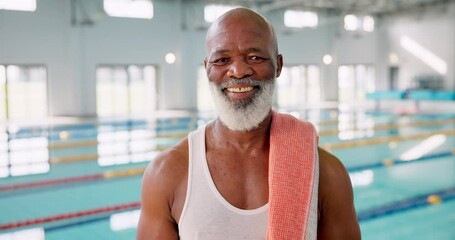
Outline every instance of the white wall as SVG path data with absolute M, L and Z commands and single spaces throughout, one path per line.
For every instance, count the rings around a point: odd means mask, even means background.
M 414 77 L 424 74 L 433 74 L 440 75 L 439 73 L 409 52 L 404 49 L 400 43 L 401 36 L 407 36 L 443 60 L 447 65 L 447 73 L 442 75 L 445 80 L 444 89 L 454 91 L 455 89 L 455 74 L 454 70 L 455 66 L 455 3 L 453 2 L 448 7 L 440 6 L 433 9 L 422 12 L 418 12 L 399 17 L 391 18 L 388 23 L 390 52 L 394 52 L 398 54 L 399 58 L 399 78 L 398 87 L 402 89 L 409 88 L 411 82 Z
M 48 67 L 49 97 L 51 116 L 94 116 L 96 111 L 95 86 L 95 71 L 97 66 L 103 64 L 152 64 L 158 66 L 160 87 L 160 109 L 196 109 L 196 90 L 197 70 L 205 56 L 204 37 L 203 5 L 181 1 L 154 0 L 154 19 L 148 20 L 107 17 L 101 10 L 102 0 L 76 1 L 84 4 L 85 9 L 76 11 L 79 21 L 88 15 L 94 19 L 94 25 L 71 25 L 71 0 L 38 0 L 38 7 L 35 13 L 12 11 L 0 11 L 0 64 L 44 64 Z M 448 12 L 441 14 L 426 15 L 418 21 L 412 18 L 397 17 L 389 21 L 377 21 L 377 29 L 375 33 L 359 36 L 346 33 L 342 30 L 341 17 L 321 18 L 321 25 L 316 29 L 307 29 L 291 32 L 283 28 L 282 11 L 264 13 L 276 28 L 280 49 L 286 65 L 307 64 L 318 64 L 322 70 L 323 99 L 330 100 L 337 100 L 337 69 L 339 65 L 346 64 L 369 63 L 374 64 L 377 70 L 378 88 L 387 89 L 387 79 L 388 53 L 393 50 L 400 54 L 401 79 L 407 79 L 425 69 L 421 64 L 402 51 L 397 43 L 397 35 L 404 33 L 414 37 L 443 57 L 448 62 L 447 89 L 454 89 L 454 60 L 455 54 L 454 41 L 455 4 L 452 4 Z M 164 57 L 169 51 L 177 54 L 177 62 L 172 65 L 165 63 Z M 331 65 L 322 65 L 322 57 L 326 54 L 332 54 L 334 61 Z

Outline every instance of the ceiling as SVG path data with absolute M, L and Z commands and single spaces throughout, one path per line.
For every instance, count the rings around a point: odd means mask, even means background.
M 257 9 L 262 12 L 270 12 L 284 9 L 295 8 L 300 8 L 317 11 L 328 11 L 342 13 L 357 13 L 380 14 L 388 14 L 408 10 L 417 9 L 421 9 L 438 5 L 454 2 L 455 0 L 183 0 L 186 1 L 194 1 L 206 3 L 234 4 L 251 7 Z

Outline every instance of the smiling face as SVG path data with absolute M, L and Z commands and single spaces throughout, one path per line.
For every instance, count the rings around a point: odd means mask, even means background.
M 259 15 L 252 11 L 245 9 L 236 9 L 227 13 L 211 26 L 206 38 L 207 57 L 204 62 L 218 114 L 222 122 L 231 130 L 246 131 L 256 128 L 270 112 L 275 79 L 280 74 L 282 63 L 282 57 L 278 54 L 276 40 L 271 26 Z

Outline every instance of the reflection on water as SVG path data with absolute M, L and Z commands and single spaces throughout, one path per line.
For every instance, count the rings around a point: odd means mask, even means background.
M 437 134 L 430 137 L 424 140 L 418 144 L 414 146 L 401 155 L 400 154 L 400 159 L 404 161 L 408 161 L 417 159 L 433 151 L 444 144 L 446 142 L 447 138 L 446 136 L 441 134 Z
M 358 139 L 362 138 L 373 137 L 375 133 L 374 126 L 375 128 L 375 121 L 373 116 L 368 115 L 364 112 L 349 112 L 345 113 L 340 113 L 338 117 L 338 128 L 339 132 L 338 136 L 340 140 L 347 140 Z
M 137 228 L 138 223 L 139 221 L 140 213 L 140 209 L 138 210 L 130 211 L 118 213 L 116 214 L 112 214 L 110 218 L 110 227 L 112 231 L 119 231 L 128 229 Z
M 349 174 L 353 187 L 366 186 L 368 186 L 373 183 L 374 179 L 374 172 L 371 170 L 366 170 L 358 172 L 350 173 Z
M 0 234 L 0 240 L 45 240 L 45 233 L 43 228 L 32 228 L 34 229 L 29 229 L 12 232 L 3 234 Z
M 99 157 L 98 162 L 100 166 L 106 166 L 120 164 L 125 164 L 133 162 L 138 162 L 149 161 L 155 157 L 158 152 L 154 150 L 157 148 L 155 136 L 157 132 L 150 129 L 140 129 L 126 130 L 112 131 L 112 128 L 101 127 L 97 137 L 98 142 L 98 146 L 97 148 Z
M 10 131 L 6 129 L 0 133 L 0 177 L 3 178 L 10 176 L 20 176 L 32 174 L 46 173 L 50 171 L 48 146 L 49 142 L 44 131 L 36 132 L 30 132 L 27 137 L 21 129 L 15 126 L 12 126 Z

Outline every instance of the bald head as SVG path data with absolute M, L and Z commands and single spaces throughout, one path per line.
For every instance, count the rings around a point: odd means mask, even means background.
M 217 44 L 213 42 L 218 37 L 230 37 L 231 35 L 241 33 L 241 31 L 256 31 L 261 37 L 265 37 L 269 42 L 271 49 L 275 55 L 278 54 L 278 48 L 276 36 L 272 26 L 264 17 L 257 13 L 249 9 L 243 8 L 237 8 L 227 12 L 217 19 L 210 27 L 207 32 L 206 39 L 206 44 L 207 52 L 210 53 L 210 47 Z

